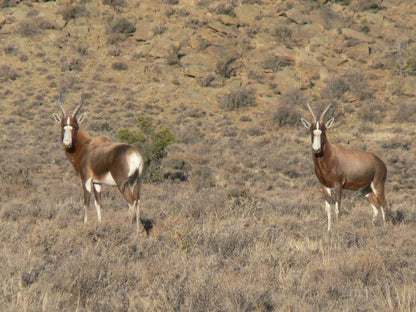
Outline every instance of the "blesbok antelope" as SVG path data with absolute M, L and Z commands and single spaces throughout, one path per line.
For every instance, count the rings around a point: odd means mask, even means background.
M 328 220 L 328 231 L 330 231 L 332 223 L 331 208 L 331 190 L 335 190 L 335 215 L 337 220 L 341 206 L 341 197 L 343 189 L 362 190 L 373 208 L 373 225 L 377 219 L 380 209 L 384 225 L 385 217 L 388 207 L 384 192 L 385 183 L 387 175 L 387 169 L 385 163 L 378 157 L 372 153 L 364 151 L 347 149 L 339 144 L 332 144 L 327 140 L 326 130 L 330 128 L 334 121 L 334 117 L 325 122 L 324 118 L 329 109 L 331 104 L 327 106 L 320 116 L 319 121 L 316 117 L 308 102 L 307 107 L 313 118 L 312 124 L 307 119 L 301 118 L 303 125 L 310 130 L 312 145 L 312 152 L 316 175 L 319 181 L 324 186 L 325 202 L 325 208 Z
M 94 193 L 97 216 L 100 223 L 101 221 L 101 190 L 103 185 L 117 186 L 129 206 L 129 215 L 132 221 L 135 212 L 137 227 L 139 229 L 140 213 L 140 192 L 143 179 L 145 163 L 144 159 L 140 152 L 133 146 L 126 144 L 112 142 L 107 136 L 101 136 L 92 138 L 86 133 L 79 129 L 79 125 L 84 121 L 85 113 L 76 117 L 84 102 L 84 95 L 71 115 L 67 115 L 62 105 L 60 95 L 58 104 L 63 116 L 53 114 L 54 119 L 61 125 L 61 140 L 66 154 L 74 168 L 81 178 L 84 194 L 84 223 L 87 223 L 91 192 Z

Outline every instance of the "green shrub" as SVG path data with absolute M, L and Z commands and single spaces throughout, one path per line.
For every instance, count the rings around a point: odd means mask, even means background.
M 176 141 L 176 135 L 169 127 L 155 128 L 150 118 L 146 116 L 139 116 L 137 124 L 138 129 L 132 129 L 121 128 L 118 132 L 118 138 L 122 141 L 135 146 L 141 151 L 146 160 L 146 181 L 151 182 L 160 182 L 165 178 L 160 169 L 163 158 L 165 158 L 167 154 L 167 147 Z

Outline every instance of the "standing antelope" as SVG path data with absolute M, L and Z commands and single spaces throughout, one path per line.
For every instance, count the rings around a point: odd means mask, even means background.
M 129 206 L 129 217 L 133 220 L 135 210 L 137 227 L 139 227 L 140 213 L 139 207 L 140 203 L 140 194 L 144 171 L 144 159 L 140 152 L 134 147 L 128 144 L 114 143 L 106 136 L 101 136 L 93 138 L 81 130 L 79 130 L 79 126 L 85 118 L 85 113 L 77 117 L 77 114 L 82 106 L 84 101 L 84 95 L 71 115 L 67 115 L 62 106 L 60 95 L 58 104 L 63 117 L 53 114 L 54 119 L 61 125 L 61 138 L 66 154 L 74 168 L 81 178 L 84 194 L 84 223 L 87 223 L 87 214 L 90 202 L 90 195 L 92 190 L 94 194 L 98 221 L 101 222 L 101 189 L 103 185 L 117 186 L 120 191 L 127 202 Z
M 381 209 L 383 221 L 385 224 L 385 214 L 388 209 L 387 202 L 384 193 L 384 187 L 387 175 L 387 168 L 383 161 L 378 157 L 372 153 L 364 151 L 346 149 L 341 144 L 331 144 L 328 140 L 325 131 L 333 125 L 334 117 L 324 123 L 324 117 L 331 105 L 330 103 L 322 113 L 318 121 L 308 102 L 307 107 L 311 114 L 313 119 L 312 123 L 301 117 L 302 124 L 311 131 L 312 153 L 316 176 L 324 188 L 325 200 L 325 209 L 327 213 L 328 223 L 328 231 L 330 231 L 332 222 L 330 200 L 331 202 L 331 190 L 335 189 L 335 214 L 337 220 L 341 203 L 341 199 L 342 189 L 363 190 L 373 209 L 373 216 L 372 220 L 374 224 Z

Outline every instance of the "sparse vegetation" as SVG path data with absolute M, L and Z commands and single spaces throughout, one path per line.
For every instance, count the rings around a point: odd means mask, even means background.
M 252 106 L 256 105 L 255 98 L 254 90 L 249 89 L 245 87 L 241 87 L 236 89 L 235 89 L 219 98 L 219 102 L 222 104 L 225 109 L 230 110 L 235 110 L 243 107 Z
M 238 1 L 119 0 L 41 1 L 1 1 L 0 29 L 1 35 L 0 90 L 2 101 L 0 108 L 0 311 L 343 311 L 414 311 L 416 306 L 415 254 L 416 236 L 416 186 L 414 57 L 415 53 L 413 0 L 377 1 L 244 0 Z M 103 136 L 137 145 L 148 160 L 147 179 L 144 183 L 140 207 L 143 223 L 154 226 L 149 235 L 136 232 L 136 225 L 128 222 L 127 206 L 116 188 L 102 186 L 103 222 L 99 224 L 92 206 L 88 224 L 83 223 L 83 193 L 77 176 L 62 150 L 60 128 L 51 119 L 51 112 L 60 113 L 57 101 L 60 91 L 64 91 L 63 107 L 71 114 L 84 91 L 86 119 L 80 126 L 92 136 Z M 345 191 L 340 217 L 328 234 L 322 190 L 314 174 L 310 151 L 310 136 L 299 123 L 299 117 L 312 118 L 305 106 L 309 100 L 318 115 L 330 101 L 333 105 L 327 115 L 337 120 L 328 133 L 330 141 L 347 147 L 374 152 L 387 163 L 388 175 L 386 194 L 391 208 L 387 226 L 371 224 L 372 209 L 362 194 Z

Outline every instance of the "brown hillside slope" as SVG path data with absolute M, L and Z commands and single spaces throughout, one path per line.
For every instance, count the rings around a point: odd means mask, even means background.
M 2 151 L 0 155 L 0 310 L 19 311 L 325 311 L 414 311 L 416 304 L 416 253 L 415 169 L 416 73 L 416 6 L 409 0 L 361 1 L 268 1 L 264 0 L 214 1 L 167 0 L 153 1 L 94 0 L 35 2 L 1 1 L 0 20 L 0 118 Z M 103 189 L 103 224 L 98 224 L 92 208 L 87 226 L 82 223 L 81 186 L 59 144 L 59 129 L 50 116 L 59 110 L 55 102 L 62 90 L 66 109 L 71 110 L 85 92 L 88 119 L 82 126 L 92 135 L 104 134 L 116 140 L 119 128 L 136 129 L 137 115 L 150 116 L 155 126 L 169 126 L 176 134 L 177 142 L 170 146 L 162 167 L 162 172 L 182 171 L 188 181 L 167 180 L 143 185 L 143 214 L 155 224 L 149 236 L 135 236 L 135 225 L 127 223 L 127 206 L 116 189 Z M 330 141 L 371 151 L 383 158 L 388 168 L 387 197 L 392 209 L 389 226 L 371 226 L 371 207 L 359 193 L 345 193 L 342 215 L 333 232 L 327 235 L 322 193 L 312 167 L 308 134 L 298 122 L 301 115 L 310 118 L 304 105 L 308 99 L 318 109 L 332 101 L 335 124 L 328 134 Z

